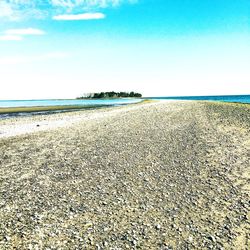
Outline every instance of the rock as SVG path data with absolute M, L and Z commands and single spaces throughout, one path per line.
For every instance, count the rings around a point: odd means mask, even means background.
M 135 240 L 133 240 L 132 243 L 135 247 L 137 245 L 137 241 Z
M 11 239 L 11 237 L 7 235 L 6 234 L 5 239 L 6 241 L 10 241 Z
M 206 238 L 208 238 L 210 240 L 214 242 L 216 242 L 216 240 L 214 236 L 210 235 Z

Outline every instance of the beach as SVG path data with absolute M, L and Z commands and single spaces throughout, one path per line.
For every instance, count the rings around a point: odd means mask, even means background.
M 242 104 L 196 101 L 162 101 L 160 102 L 148 102 L 123 106 L 48 115 L 32 116 L 0 120 L 0 249 L 238 249 L 250 248 L 249 238 L 250 228 L 249 198 L 250 192 L 250 105 Z

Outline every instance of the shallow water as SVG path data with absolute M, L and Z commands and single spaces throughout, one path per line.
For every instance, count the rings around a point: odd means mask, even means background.
M 103 106 L 111 105 L 109 106 L 136 103 L 142 101 L 141 99 L 137 99 L 129 98 L 127 99 L 106 99 L 92 100 L 94 99 L 88 100 L 61 100 L 63 99 L 57 100 L 0 100 L 0 108 L 3 107 L 13 107 L 11 108 L 18 107 L 26 107 L 45 106 L 60 106 L 71 105 L 88 106 L 104 105 Z
M 250 103 L 250 95 L 233 95 L 229 96 L 185 96 L 167 97 L 150 97 L 147 99 L 160 100 L 195 100 L 214 101 L 231 102 L 246 103 Z

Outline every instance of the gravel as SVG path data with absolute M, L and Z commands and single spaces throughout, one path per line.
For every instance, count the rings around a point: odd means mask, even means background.
M 249 237 L 250 179 L 250 105 L 209 102 L 184 102 L 162 102 L 138 104 L 129 106 L 77 112 L 5 121 L 0 121 L 0 126 L 20 126 L 34 123 L 34 129 L 25 134 L 21 134 L 0 139 L 0 249 L 226 249 L 246 249 L 250 247 Z M 69 120 L 68 125 L 42 130 L 43 124 L 37 120 L 63 120 Z

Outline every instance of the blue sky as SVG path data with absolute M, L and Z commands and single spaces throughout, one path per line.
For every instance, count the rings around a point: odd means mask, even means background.
M 138 91 L 147 96 L 237 94 L 250 94 L 250 1 L 244 0 L 113 0 L 0 0 L 0 78 L 1 86 L 0 99 L 67 98 L 73 98 L 86 92 L 107 91 L 111 90 L 120 91 Z

